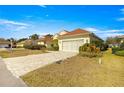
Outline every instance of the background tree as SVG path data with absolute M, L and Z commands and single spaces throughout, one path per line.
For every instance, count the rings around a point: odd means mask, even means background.
M 109 37 L 106 39 L 106 43 L 111 44 L 120 44 L 121 39 L 117 37 Z
M 29 35 L 29 39 L 35 40 L 39 39 L 39 35 L 35 34 L 34 34 L 30 36 Z
M 16 41 L 19 42 L 29 39 L 27 38 L 22 38 L 18 40 Z
M 12 47 L 15 48 L 16 46 L 17 40 L 13 38 L 8 39 L 6 40 L 10 42 L 11 40 L 12 42 Z
M 35 45 L 36 45 L 36 40 L 39 39 L 39 35 L 35 34 L 34 34 L 30 36 L 29 35 L 29 39 L 33 40 L 32 41 L 32 44 Z
M 54 39 L 52 42 L 51 47 L 55 50 L 59 50 L 58 39 Z

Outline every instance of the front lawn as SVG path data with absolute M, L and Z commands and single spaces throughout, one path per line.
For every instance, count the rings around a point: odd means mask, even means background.
M 11 51 L 0 51 L 0 56 L 4 58 L 14 57 L 25 56 L 29 55 L 36 54 L 46 53 L 46 51 L 39 50 L 35 50 L 21 49 L 14 49 Z
M 52 87 L 60 86 L 63 87 L 73 87 L 79 87 L 83 86 L 87 87 L 94 86 L 92 87 L 99 86 L 106 86 L 104 87 L 113 86 L 120 86 L 124 87 L 124 57 L 113 55 L 109 52 L 106 52 L 102 58 L 102 64 L 98 64 L 98 58 L 92 58 L 77 56 L 71 58 L 64 61 L 63 63 L 59 64 L 55 63 L 47 66 L 43 68 L 40 68 L 25 75 L 21 77 L 25 82 L 28 86 L 43 87 L 47 86 Z
M 119 51 L 115 52 L 116 55 L 120 56 L 124 56 L 124 50 Z

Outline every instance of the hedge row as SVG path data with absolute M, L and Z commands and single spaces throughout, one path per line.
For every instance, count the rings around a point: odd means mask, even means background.
M 45 46 L 45 45 L 24 45 L 24 48 L 34 50 L 39 50 L 47 48 Z

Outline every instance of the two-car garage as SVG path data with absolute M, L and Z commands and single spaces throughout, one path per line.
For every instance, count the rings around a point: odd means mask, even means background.
M 64 39 L 66 40 L 61 40 L 60 43 L 60 50 L 63 51 L 77 52 L 79 51 L 79 47 L 85 43 L 85 39 Z

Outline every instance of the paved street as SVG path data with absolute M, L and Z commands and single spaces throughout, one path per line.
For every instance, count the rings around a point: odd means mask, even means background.
M 40 67 L 43 67 L 49 64 L 51 64 L 57 61 L 66 59 L 76 55 L 78 53 L 70 52 L 61 52 L 57 51 L 55 52 L 47 53 L 35 55 L 31 55 L 20 57 L 10 58 L 6 58 L 4 59 L 5 63 L 6 64 L 8 69 L 12 72 L 14 76 L 18 77 L 23 75 Z
M 6 66 L 2 59 L 0 57 L 0 87 L 25 87 L 26 86 L 24 82 L 19 78 L 17 78 L 14 76 L 12 74 L 6 67 Z

